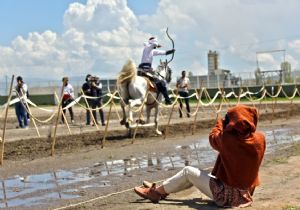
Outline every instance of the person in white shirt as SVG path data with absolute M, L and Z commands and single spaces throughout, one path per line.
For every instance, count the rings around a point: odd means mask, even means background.
M 20 75 L 16 78 L 17 84 L 15 88 L 15 90 L 18 98 L 19 97 L 20 97 L 20 101 L 16 103 L 15 102 L 15 107 L 16 115 L 18 120 L 18 124 L 17 128 L 27 128 L 28 124 L 28 120 L 26 108 L 26 103 L 28 88 L 23 79 Z
M 184 97 L 183 101 L 184 100 L 185 101 L 187 112 L 187 117 L 190 117 L 190 113 L 189 98 L 188 99 L 189 93 L 189 89 L 190 81 L 188 77 L 186 75 L 186 71 L 182 71 L 182 75 L 178 80 L 176 86 L 178 90 L 178 94 L 182 97 Z M 182 118 L 182 110 L 183 106 L 182 103 L 182 99 L 179 100 L 180 105 L 179 114 L 180 118 Z
M 154 74 L 153 73 L 152 65 L 153 57 L 153 56 L 162 55 L 167 55 L 171 54 L 175 52 L 175 49 L 167 50 L 169 51 L 161 50 L 156 49 L 162 47 L 158 43 L 157 39 L 154 37 L 150 37 L 148 41 L 144 43 L 144 47 L 142 56 L 141 63 L 139 67 L 138 75 L 142 76 L 146 76 L 150 75 L 146 73 Z M 165 99 L 166 104 L 172 104 L 172 102 L 169 98 L 165 81 L 161 80 L 154 79 L 154 82 L 155 82 L 157 87 L 158 91 L 162 93 Z M 151 79 L 153 79 L 153 78 L 154 77 L 150 78 Z
M 65 108 L 67 106 L 74 100 L 74 90 L 72 86 L 69 82 L 69 78 L 67 77 L 63 77 L 62 80 L 63 84 L 64 82 L 64 87 L 62 99 L 62 108 Z M 71 119 L 71 122 L 74 123 L 74 114 L 71 105 L 71 107 L 68 108 Z M 62 123 L 64 123 L 64 118 L 63 116 L 61 117 Z M 64 109 L 63 110 L 64 115 L 66 112 L 66 110 Z

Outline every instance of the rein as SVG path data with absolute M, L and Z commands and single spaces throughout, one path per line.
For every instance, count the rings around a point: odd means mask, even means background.
M 154 101 L 155 102 L 149 103 L 146 102 L 145 104 L 148 106 L 153 106 L 155 103 L 156 105 L 156 103 L 158 100 L 158 98 L 160 94 L 160 92 L 158 92 L 156 97 Z M 151 96 L 153 97 L 152 93 Z

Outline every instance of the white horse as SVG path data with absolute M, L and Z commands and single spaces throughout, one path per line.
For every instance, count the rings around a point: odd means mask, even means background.
M 117 82 L 118 90 L 121 97 L 121 105 L 123 114 L 123 118 L 120 123 L 125 124 L 127 128 L 130 128 L 130 125 L 133 121 L 133 114 L 131 109 L 136 106 L 142 105 L 143 101 L 146 100 L 145 104 L 146 106 L 146 113 L 147 118 L 146 122 L 149 123 L 150 121 L 150 113 L 152 108 L 155 108 L 154 120 L 156 132 L 160 136 L 162 133 L 158 128 L 159 103 L 162 98 L 162 94 L 149 90 L 149 81 L 144 77 L 137 75 L 137 68 L 133 61 L 129 60 L 123 67 L 119 75 Z M 160 61 L 160 64 L 155 72 L 160 79 L 164 79 L 168 84 L 171 80 L 171 69 L 167 65 L 167 61 L 165 62 Z M 128 105 L 128 119 L 126 116 L 125 106 Z M 145 98 L 148 91 L 150 91 L 146 98 Z M 138 123 L 141 122 L 139 118 Z

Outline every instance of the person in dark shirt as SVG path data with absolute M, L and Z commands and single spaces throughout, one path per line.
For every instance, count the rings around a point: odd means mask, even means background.
M 103 103 L 102 102 L 102 82 L 101 84 L 100 79 L 98 79 L 96 83 L 97 87 L 97 95 L 98 99 L 97 97 L 96 107 L 102 107 Z M 105 124 L 104 113 L 102 108 L 100 109 L 99 110 L 100 118 L 102 126 L 106 125 Z
M 27 129 L 28 127 L 28 116 L 26 107 L 26 103 L 28 88 L 26 83 L 24 82 L 22 77 L 20 76 L 19 76 L 16 78 L 17 84 L 15 88 L 15 91 L 17 95 L 17 97 L 21 97 L 20 102 L 19 100 L 16 104 L 15 102 L 15 107 L 16 115 L 18 120 L 18 124 L 17 128 L 23 128 Z
M 86 82 L 84 83 L 82 87 L 83 93 L 87 96 L 94 97 L 92 98 L 87 98 L 87 100 L 89 107 L 93 109 L 92 112 L 94 118 L 96 123 L 98 124 L 97 118 L 97 114 L 95 109 L 102 106 L 102 97 L 101 99 L 102 93 L 102 83 L 100 86 L 100 81 L 98 77 L 88 74 L 86 77 Z M 90 112 L 91 111 L 87 110 L 86 115 L 86 125 L 90 125 L 91 123 L 91 119 Z M 105 125 L 103 109 L 99 109 L 100 117 L 102 126 L 103 125 Z
M 96 97 L 97 96 L 97 92 L 94 86 L 92 80 L 91 82 L 92 77 L 89 73 L 88 75 L 87 73 L 85 81 L 86 80 L 87 81 L 83 84 L 82 88 L 82 92 L 83 90 L 84 95 L 92 97 Z M 95 99 L 87 98 L 87 102 L 90 108 L 94 109 L 96 108 L 96 104 Z M 90 110 L 86 110 L 86 125 L 91 125 L 91 121 Z M 92 113 L 95 120 L 97 122 L 96 110 L 92 110 Z

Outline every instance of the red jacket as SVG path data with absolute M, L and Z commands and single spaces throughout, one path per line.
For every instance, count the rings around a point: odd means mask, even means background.
M 229 186 L 236 187 L 242 189 L 247 189 L 254 190 L 255 186 L 259 185 L 258 171 L 264 155 L 265 149 L 265 139 L 264 134 L 256 131 L 258 116 L 257 109 L 243 105 L 238 105 L 228 110 L 227 114 L 229 118 L 229 122 L 225 125 L 225 120 L 219 119 L 209 135 L 209 140 L 212 147 L 219 152 L 212 174 Z

